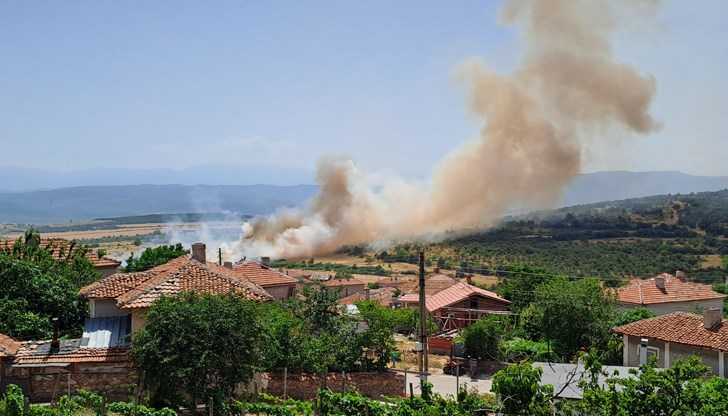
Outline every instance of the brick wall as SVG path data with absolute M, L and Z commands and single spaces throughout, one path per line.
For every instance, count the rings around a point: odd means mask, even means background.
M 402 397 L 404 385 L 404 379 L 401 374 L 394 372 L 376 373 L 372 372 L 346 373 L 344 380 L 341 373 L 335 374 L 329 374 L 326 380 L 326 387 L 335 392 L 342 392 L 342 384 L 346 388 L 353 387 L 365 396 L 377 399 L 382 396 L 395 397 Z M 287 388 L 288 396 L 295 399 L 303 400 L 315 398 L 319 388 L 323 387 L 323 376 L 295 375 L 289 374 Z M 283 397 L 283 373 L 272 373 L 267 376 L 268 385 L 263 389 L 264 393 Z
M 68 393 L 69 387 L 72 394 L 79 388 L 95 392 L 103 396 L 109 401 L 126 401 L 133 391 L 136 380 L 135 376 L 131 369 L 131 363 L 120 363 L 113 366 L 99 367 L 93 364 L 75 364 L 72 368 L 62 369 L 58 380 L 58 374 L 45 371 L 41 373 L 36 371 L 30 374 L 30 394 L 32 402 L 49 402 L 52 398 L 54 390 L 57 384 L 56 399 Z

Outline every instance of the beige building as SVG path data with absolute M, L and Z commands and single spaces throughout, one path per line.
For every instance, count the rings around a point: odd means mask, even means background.
M 324 282 L 323 285 L 332 288 L 340 288 L 339 299 L 355 294 L 364 294 L 365 288 L 364 282 L 358 280 L 353 278 L 345 278 L 343 279 L 332 279 Z
M 192 244 L 192 254 L 181 256 L 164 264 L 143 272 L 117 273 L 101 279 L 81 289 L 78 294 L 90 300 L 90 318 L 102 317 L 131 316 L 131 333 L 144 326 L 143 315 L 160 296 L 174 296 L 183 292 L 195 291 L 216 294 L 234 292 L 240 294 L 247 299 L 260 302 L 273 300 L 273 296 L 242 273 L 236 272 L 231 268 L 206 261 L 205 244 Z
M 645 307 L 657 315 L 662 315 L 680 311 L 685 312 L 698 312 L 714 308 L 722 309 L 724 300 L 727 296 L 712 290 L 711 286 L 703 284 L 685 281 L 684 274 L 679 271 L 677 277 L 666 273 L 647 279 L 633 279 L 630 284 L 619 289 L 618 294 L 619 305 L 622 311 L 641 306 Z
M 640 366 L 640 351 L 645 348 L 647 357 L 655 356 L 658 367 L 667 368 L 679 357 L 686 359 L 693 355 L 697 355 L 701 357 L 704 364 L 711 367 L 713 374 L 726 378 L 726 353 L 728 349 L 728 320 L 721 318 L 722 309 L 713 309 L 705 311 L 702 315 L 681 312 L 676 312 L 647 319 L 614 328 L 613 332 L 623 336 L 623 366 Z

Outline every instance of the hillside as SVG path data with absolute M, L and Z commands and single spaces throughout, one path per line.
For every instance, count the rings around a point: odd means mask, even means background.
M 6 180 L 0 188 L 13 191 L 0 192 L 0 223 L 38 223 L 81 221 L 102 217 L 176 213 L 181 212 L 228 212 L 253 215 L 272 213 L 276 208 L 304 205 L 319 189 L 314 185 L 283 186 L 270 184 L 286 183 L 283 173 L 288 172 L 289 183 L 310 181 L 310 175 L 302 173 L 295 177 L 295 170 L 272 172 L 264 169 L 254 175 L 249 168 L 219 166 L 190 168 L 182 171 L 106 170 L 63 173 L 7 168 L 0 168 L 0 172 Z M 677 172 L 600 172 L 580 175 L 565 190 L 561 205 L 574 205 L 655 195 L 719 190 L 728 187 L 728 177 L 692 176 Z M 30 188 L 47 188 L 63 184 L 94 185 L 67 187 L 49 190 L 21 191 Z M 253 183 L 259 179 L 270 185 L 224 185 L 228 183 Z M 219 185 L 194 185 L 206 180 Z M 123 185 L 143 182 L 148 185 Z M 166 185 L 162 183 L 175 183 L 178 185 Z
M 377 255 L 392 261 L 414 261 L 417 251 L 424 249 L 430 262 L 445 269 L 486 274 L 502 274 L 514 263 L 544 267 L 573 277 L 594 276 L 609 279 L 619 279 L 629 277 L 645 277 L 682 268 L 692 279 L 710 282 L 725 281 L 726 273 L 721 264 L 721 257 L 728 255 L 728 190 L 682 195 L 665 195 L 578 206 L 508 218 L 500 225 L 486 231 L 474 231 L 466 234 L 452 235 L 443 242 L 423 245 L 405 244 Z M 345 252 L 356 248 L 345 248 Z

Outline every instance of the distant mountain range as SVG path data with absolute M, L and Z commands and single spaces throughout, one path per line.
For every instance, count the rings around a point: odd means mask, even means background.
M 136 215 L 199 212 L 209 213 L 218 212 L 226 212 L 256 215 L 269 213 L 280 207 L 291 207 L 301 205 L 318 192 L 318 187 L 313 185 L 280 186 L 270 185 L 218 185 L 214 186 L 200 185 L 189 186 L 181 185 L 127 185 L 123 186 L 85 186 L 42 191 L 0 193 L 0 223 L 40 223 L 67 222 L 71 220 L 89 220 L 97 218 Z
M 2 187 L 10 191 L 0 193 L 0 223 L 45 223 L 89 220 L 96 218 L 134 215 L 206 212 L 229 212 L 254 215 L 271 213 L 278 208 L 305 205 L 318 191 L 317 185 L 302 185 L 286 186 L 273 184 L 261 185 L 119 185 L 62 187 L 58 189 L 26 191 L 19 190 L 29 188 L 47 188 L 70 178 L 55 178 L 56 173 L 39 171 L 11 172 L 9 168 L 0 168 L 3 179 Z M 655 195 L 712 191 L 728 188 L 728 177 L 693 176 L 677 172 L 598 172 L 579 175 L 565 191 L 560 207 Z M 174 176 L 182 171 L 125 171 L 129 182 L 147 183 L 168 175 L 172 178 L 184 177 L 193 182 L 195 177 L 201 180 L 209 177 L 204 168 L 199 171 L 190 170 L 181 176 Z M 223 166 L 216 177 L 222 182 L 254 182 L 253 177 L 263 179 L 265 172 L 250 176 L 243 175 L 238 166 L 227 169 Z M 88 171 L 77 179 L 93 185 L 105 179 L 102 173 L 96 178 Z M 284 181 L 295 169 L 280 173 L 278 177 L 270 176 L 271 183 Z M 304 183 L 310 180 L 310 175 L 300 172 L 298 178 Z M 156 172 L 154 176 L 145 176 L 145 172 Z
M 216 165 L 201 165 L 178 170 L 168 169 L 88 169 L 66 172 L 59 172 L 30 168 L 0 167 L 0 192 L 18 192 L 87 186 L 113 186 L 147 184 L 163 185 L 168 184 L 191 185 L 209 184 L 222 185 L 257 184 L 280 185 L 305 184 L 314 183 L 315 174 L 313 170 L 265 165 L 254 165 L 214 164 Z

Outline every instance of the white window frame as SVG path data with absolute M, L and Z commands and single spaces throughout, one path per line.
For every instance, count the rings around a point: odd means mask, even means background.
M 651 356 L 655 356 L 655 357 L 658 361 L 660 358 L 660 352 L 659 348 L 652 346 L 647 345 L 649 346 L 645 347 L 647 348 L 647 359 L 649 360 Z M 639 358 L 640 356 L 642 345 L 638 345 L 637 352 L 637 357 Z

